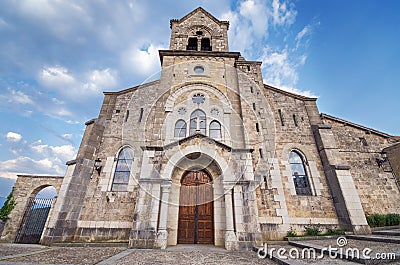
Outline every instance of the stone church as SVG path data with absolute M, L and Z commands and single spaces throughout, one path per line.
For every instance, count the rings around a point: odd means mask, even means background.
M 65 176 L 20 175 L 13 190 L 17 205 L 5 226 L 1 240 L 10 242 L 16 241 L 26 218 L 27 200 L 34 197 L 41 188 L 52 185 L 57 189 L 58 195 L 51 208 L 39 237 L 40 243 L 49 245 L 68 242 L 103 242 L 124 243 L 133 248 L 163 248 L 179 244 L 210 244 L 231 250 L 250 249 L 268 240 L 281 240 L 291 228 L 301 233 L 308 224 L 317 224 L 324 229 L 342 228 L 357 234 L 371 233 L 365 215 L 376 213 L 400 213 L 399 165 L 400 149 L 399 138 L 337 117 L 320 113 L 316 104 L 317 99 L 291 93 L 263 83 L 261 62 L 245 60 L 239 52 L 230 51 L 228 45 L 229 22 L 219 20 L 203 9 L 199 7 L 182 18 L 170 20 L 171 35 L 169 50 L 159 50 L 161 69 L 160 79 L 116 92 L 104 92 L 104 100 L 98 117 L 86 123 L 86 129 L 76 159 L 68 162 Z

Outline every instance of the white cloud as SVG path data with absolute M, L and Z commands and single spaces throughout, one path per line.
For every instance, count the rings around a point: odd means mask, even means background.
M 110 68 L 99 70 L 101 69 L 93 69 L 80 76 L 76 76 L 69 72 L 67 68 L 60 66 L 54 66 L 50 67 L 44 67 L 38 75 L 38 79 L 39 83 L 48 89 L 54 91 L 56 91 L 74 101 L 81 101 L 86 100 L 85 96 L 98 95 L 104 90 L 113 88 L 118 84 L 116 71 L 110 69 Z M 70 112 L 66 110 L 59 110 L 58 116 L 71 116 Z M 57 100 L 54 102 L 60 104 L 65 102 Z
M 4 104 L 9 104 L 28 105 L 34 105 L 34 102 L 30 96 L 19 90 L 16 90 L 11 88 L 7 88 L 6 93 L 2 94 L 0 94 L 0 102 L 2 102 Z
M 74 147 L 71 145 L 53 146 L 45 144 L 42 144 L 41 140 L 36 142 L 30 145 L 30 148 L 37 154 L 43 157 L 50 157 L 53 159 L 58 159 L 61 161 L 65 162 L 74 158 L 76 153 Z
M 308 25 L 306 26 L 298 33 L 296 37 L 296 41 L 300 41 L 305 36 L 308 34 L 310 34 L 311 28 L 311 27 L 312 26 Z
M 12 132 L 8 132 L 6 136 L 7 141 L 14 142 L 18 142 L 22 139 L 22 135 L 18 133 Z
M 34 104 L 33 100 L 27 95 L 20 91 L 11 90 L 10 101 L 15 103 L 26 104 Z
M 230 30 L 228 31 L 231 47 L 235 50 L 240 50 L 247 58 L 247 56 L 255 58 L 259 56 L 259 51 L 262 51 L 262 43 L 268 42 L 268 39 L 273 30 L 279 31 L 280 33 L 285 32 L 286 28 L 293 24 L 297 15 L 297 13 L 293 5 L 286 0 L 282 1 L 276 0 L 271 1 L 259 0 L 246 0 L 241 2 L 236 10 L 232 11 L 232 10 L 222 14 L 222 19 L 230 21 Z M 274 25 L 274 27 L 269 28 L 269 25 Z
M 116 76 L 117 76 L 116 72 L 111 70 L 112 69 L 105 69 L 103 70 L 94 70 L 90 72 L 86 75 L 86 79 L 87 81 L 83 85 L 84 88 L 90 91 L 94 91 L 96 92 L 100 90 L 104 90 L 112 88 L 116 86 L 118 82 Z
M 297 11 L 294 10 L 292 4 L 285 0 L 283 0 L 281 3 L 280 0 L 273 0 L 272 6 L 273 10 L 273 21 L 274 25 L 290 25 L 294 23 L 297 15 Z
M 65 123 L 70 124 L 80 124 L 80 122 L 79 121 L 69 120 L 65 120 Z
M 57 110 L 53 113 L 57 116 L 71 116 L 73 115 L 72 112 L 66 109 L 64 109 L 62 108 Z
M 32 24 L 40 23 L 42 28 L 45 28 L 51 32 L 55 36 L 60 39 L 64 39 L 65 40 L 75 35 L 77 30 L 76 26 L 78 25 L 82 28 L 86 28 L 91 25 L 91 21 L 90 17 L 85 10 L 86 7 L 84 2 L 78 4 L 72 1 L 58 0 L 60 1 L 37 0 L 25 0 L 18 2 L 17 6 L 15 7 L 18 13 L 27 18 L 30 19 Z
M 122 60 L 126 69 L 130 69 L 130 71 L 142 77 L 147 77 L 156 74 L 160 69 L 160 62 L 158 50 L 166 48 L 160 44 L 156 44 L 150 43 L 147 48 L 139 48 L 136 44 L 134 47 L 130 47 L 126 52 L 122 54 Z
M 4 172 L 0 171 L 0 178 L 16 179 L 17 178 L 17 174 L 19 173 L 11 172 Z
M 49 147 L 55 156 L 60 159 L 65 161 L 73 159 L 75 155 L 75 151 L 73 146 L 71 145 L 64 145 L 62 146 L 51 146 Z
M 76 82 L 74 77 L 69 74 L 68 69 L 58 66 L 54 66 L 56 67 L 49 67 L 43 68 L 40 74 L 39 75 L 39 81 L 41 81 L 43 85 L 45 85 L 49 87 L 59 87 L 59 89 L 65 89 L 65 87 L 73 86 Z
M 24 155 L 20 155 L 22 150 L 18 151 L 14 154 L 18 157 L 4 161 L 0 161 L 0 177 L 15 178 L 17 174 L 37 174 L 60 175 L 64 175 L 65 171 L 65 162 L 74 158 L 76 154 L 74 147 L 70 145 L 53 146 L 47 144 L 43 144 L 41 140 L 39 140 L 27 146 L 25 142 L 23 149 Z
M 261 2 L 256 1 L 252 0 L 248 0 L 241 3 L 239 11 L 242 16 L 248 18 L 251 22 L 251 30 L 255 32 L 253 33 L 260 36 L 266 36 L 268 33 L 268 22 L 270 15 L 270 11 L 266 5 Z
M 264 83 L 268 84 L 287 91 L 302 95 L 311 97 L 315 97 L 311 91 L 303 91 L 296 88 L 297 83 L 299 79 L 297 69 L 305 63 L 306 59 L 306 55 L 298 56 L 292 55 L 291 57 L 288 49 L 278 50 L 273 50 L 268 47 L 266 47 L 262 56 L 261 59 L 263 63 L 262 68 L 264 71 Z
M 62 137 L 69 140 L 73 138 L 73 134 L 63 134 Z
M 0 161 L 0 177 L 12 178 L 16 178 L 16 174 L 41 174 L 60 175 L 64 175 L 64 170 L 61 166 L 56 164 L 48 158 L 37 160 L 24 156 L 19 156 L 19 157 L 5 161 Z

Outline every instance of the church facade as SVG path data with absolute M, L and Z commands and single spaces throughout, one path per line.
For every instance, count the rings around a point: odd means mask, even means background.
M 135 248 L 164 248 L 178 244 L 211 244 L 231 250 L 252 248 L 268 240 L 282 239 L 291 228 L 301 233 L 306 225 L 315 224 L 324 229 L 343 228 L 358 234 L 371 233 L 365 215 L 376 213 L 400 213 L 400 197 L 398 165 L 399 138 L 318 111 L 316 99 L 290 93 L 262 83 L 261 62 L 245 60 L 239 52 L 230 52 L 228 46 L 228 22 L 218 20 L 202 8 L 198 8 L 182 18 L 170 22 L 171 31 L 170 48 L 159 52 L 162 69 L 158 80 L 116 92 L 105 92 L 102 106 L 98 117 L 86 123 L 86 129 L 76 159 L 68 162 L 65 177 L 59 178 L 58 196 L 50 211 L 40 242 L 45 245 L 66 242 L 124 242 Z M 3 232 L 2 240 L 13 241 L 23 212 L 23 208 L 12 212 Z M 24 194 L 29 197 L 37 182 L 31 181 L 32 188 Z M 16 184 L 30 177 L 19 176 Z M 43 185 L 51 185 L 44 178 Z

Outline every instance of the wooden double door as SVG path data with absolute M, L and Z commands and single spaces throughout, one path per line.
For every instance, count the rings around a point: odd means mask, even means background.
M 214 244 L 213 205 L 213 190 L 210 176 L 205 171 L 188 171 L 183 177 L 181 182 L 179 214 L 178 233 L 178 244 Z

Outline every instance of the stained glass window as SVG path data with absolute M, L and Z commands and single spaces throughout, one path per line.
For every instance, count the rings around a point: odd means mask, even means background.
M 117 162 L 112 185 L 112 191 L 127 191 L 127 187 L 128 185 L 131 168 L 134 157 L 133 150 L 129 147 L 124 147 L 120 152 L 118 156 Z
M 289 162 L 291 167 L 292 175 L 297 195 L 312 195 L 310 186 L 303 159 L 302 158 L 299 153 L 295 151 L 291 151 L 289 157 Z

